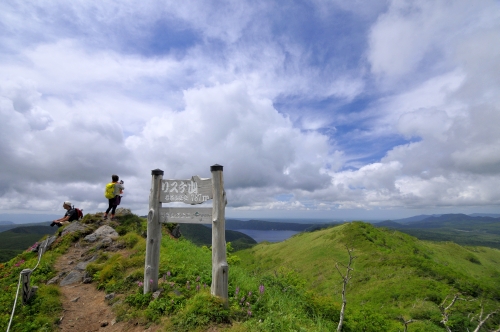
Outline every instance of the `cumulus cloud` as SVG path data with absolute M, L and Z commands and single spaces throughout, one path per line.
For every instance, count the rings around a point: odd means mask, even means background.
M 168 178 L 189 178 L 193 175 L 209 176 L 209 165 L 223 164 L 229 206 L 233 211 L 338 211 L 342 209 L 384 209 L 456 206 L 492 206 L 499 203 L 500 135 L 495 125 L 500 122 L 499 76 L 500 66 L 500 9 L 492 1 L 374 1 L 360 10 L 356 2 L 316 0 L 310 6 L 292 5 L 284 7 L 274 2 L 203 3 L 190 2 L 108 3 L 96 1 L 56 1 L 42 5 L 14 2 L 0 4 L 0 119 L 0 211 L 38 210 L 51 212 L 60 209 L 60 201 L 70 199 L 89 211 L 106 208 L 101 189 L 114 172 L 126 180 L 126 205 L 138 211 L 146 211 L 151 169 L 162 168 Z M 373 157 L 367 147 L 383 146 Z

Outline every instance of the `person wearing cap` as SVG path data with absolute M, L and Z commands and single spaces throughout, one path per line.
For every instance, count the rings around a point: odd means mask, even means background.
M 50 226 L 52 227 L 52 226 L 56 225 L 60 227 L 73 221 L 78 219 L 78 215 L 76 211 L 72 206 L 71 202 L 67 201 L 66 200 L 63 204 L 63 208 L 67 210 L 64 216 L 64 217 L 61 218 L 53 221 Z

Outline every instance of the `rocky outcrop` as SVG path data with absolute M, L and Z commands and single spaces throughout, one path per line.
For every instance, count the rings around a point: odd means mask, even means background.
M 85 271 L 88 264 L 96 260 L 98 257 L 93 249 L 110 248 L 112 244 L 119 236 L 119 235 L 114 228 L 108 225 L 101 225 L 98 229 L 84 237 L 82 241 L 76 243 L 75 247 L 79 248 L 77 256 L 73 256 L 65 265 L 63 270 L 58 275 L 47 282 L 47 284 L 53 284 L 57 283 L 61 286 L 65 286 L 83 282 L 84 283 L 88 283 L 92 282 L 91 276 Z M 91 231 L 94 225 L 89 225 L 78 222 L 73 222 L 64 228 L 60 236 L 62 237 L 72 233 L 77 232 L 85 234 Z
M 76 232 L 80 232 L 84 233 L 90 230 L 90 226 L 82 223 L 78 221 L 74 221 L 76 222 L 72 222 L 69 224 L 62 230 L 61 235 L 61 236 L 65 236 L 67 234 Z
M 100 227 L 93 233 L 88 235 L 83 239 L 86 241 L 92 243 L 97 241 L 100 240 L 106 243 L 111 243 L 114 239 L 118 238 L 119 234 L 111 227 L 107 225 L 105 225 Z

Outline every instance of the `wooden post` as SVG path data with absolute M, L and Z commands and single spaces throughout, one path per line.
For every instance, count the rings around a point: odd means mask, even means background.
M 223 181 L 223 166 L 215 164 L 211 167 L 213 191 L 212 234 L 212 275 L 211 294 L 222 298 L 226 307 L 228 306 L 228 267 L 226 255 L 225 226 L 225 212 L 226 198 Z
M 24 269 L 21 271 L 22 289 L 22 301 L 25 306 L 28 302 L 29 298 L 31 297 L 30 276 L 32 272 L 32 270 L 28 269 Z
M 161 236 L 161 225 L 159 221 L 160 211 L 161 206 L 160 197 L 161 182 L 163 177 L 164 172 L 160 169 L 152 170 L 152 182 L 149 200 L 149 210 L 147 220 L 147 232 L 146 253 L 144 277 L 144 294 L 156 291 L 158 288 L 159 262 L 160 258 Z

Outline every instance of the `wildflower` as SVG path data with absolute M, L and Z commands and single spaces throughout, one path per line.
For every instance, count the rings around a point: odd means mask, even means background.
M 235 296 L 237 296 L 240 290 L 240 288 L 238 287 L 236 287 L 235 292 Z
M 150 284 L 153 284 L 153 279 L 150 279 Z
M 247 312 L 248 316 L 252 316 L 252 314 L 251 310 L 248 310 Z
M 197 284 L 196 289 L 197 292 L 199 292 L 200 288 L 200 286 L 201 285 Z
M 200 276 L 199 276 L 196 278 L 196 282 L 199 282 L 200 280 Z
M 245 301 L 245 297 L 242 297 L 240 301 L 240 305 L 241 304 Z
M 207 286 L 206 282 L 205 284 L 204 282 L 203 288 L 205 289 Z
M 139 287 L 142 287 L 143 286 L 143 282 L 139 281 L 137 282 L 139 283 L 137 283 Z
M 186 283 L 186 287 L 189 291 L 190 287 L 190 283 L 188 280 Z
M 259 287 L 259 290 L 260 294 L 263 294 L 265 290 L 265 288 L 263 284 L 262 283 Z
M 171 276 L 171 272 L 169 271 L 167 271 L 167 277 L 170 277 Z
M 249 291 L 248 296 L 249 297 L 251 297 L 252 293 L 253 292 Z
M 246 302 L 246 304 L 249 308 L 250 307 L 250 303 L 248 302 Z
M 14 266 L 18 267 L 24 263 L 25 261 L 26 260 L 21 260 L 14 265 Z

